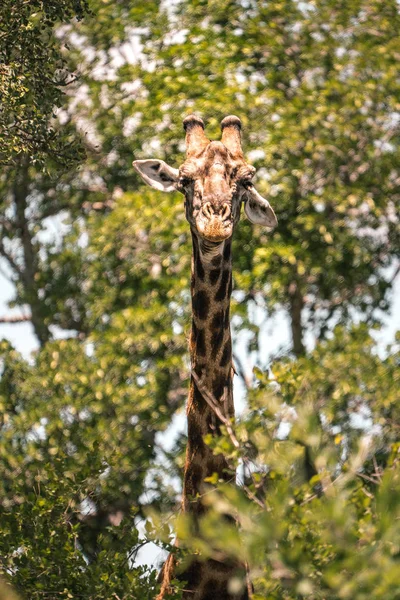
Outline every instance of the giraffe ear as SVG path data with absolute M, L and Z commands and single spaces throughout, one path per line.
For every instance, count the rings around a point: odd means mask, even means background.
M 132 163 L 134 168 L 141 176 L 144 181 L 152 187 L 160 191 L 171 192 L 176 190 L 176 186 L 179 174 L 179 170 L 171 167 L 161 160 L 153 159 L 149 159 L 145 160 L 136 160 Z
M 254 224 L 258 224 L 269 227 L 275 227 L 277 224 L 277 219 L 273 210 L 268 201 L 261 196 L 256 190 L 252 184 L 247 188 L 244 195 L 244 207 L 245 213 L 249 220 Z

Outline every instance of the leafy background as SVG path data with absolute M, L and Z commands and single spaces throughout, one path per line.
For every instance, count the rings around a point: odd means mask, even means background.
M 399 269 L 399 97 L 400 20 L 398 3 L 392 0 L 309 1 L 202 0 L 154 1 L 5 0 L 0 7 L 0 249 L 2 280 L 13 295 L 0 318 L 5 338 L 14 339 L 16 327 L 26 334 L 19 351 L 6 339 L 1 342 L 0 418 L 0 598 L 121 600 L 155 598 L 157 569 L 139 558 L 150 542 L 168 550 L 176 530 L 188 549 L 224 560 L 232 555 L 248 562 L 257 599 L 400 599 L 399 348 L 399 337 L 380 331 L 382 323 L 400 324 L 393 313 Z M 215 480 L 208 513 L 197 536 L 178 511 L 185 436 L 180 427 L 187 390 L 188 365 L 190 241 L 179 194 L 165 196 L 144 187 L 131 166 L 133 158 L 158 157 L 178 166 L 184 155 L 182 120 L 191 111 L 204 117 L 210 137 L 219 137 L 219 121 L 230 112 L 243 119 L 245 154 L 258 170 L 257 187 L 272 200 L 280 224 L 274 232 L 266 232 L 243 219 L 234 236 L 233 328 L 240 414 L 231 431 L 209 442 L 238 468 L 237 486 L 225 487 Z M 237 515 L 241 531 L 231 528 L 221 514 Z M 171 597 L 180 598 L 179 584 Z

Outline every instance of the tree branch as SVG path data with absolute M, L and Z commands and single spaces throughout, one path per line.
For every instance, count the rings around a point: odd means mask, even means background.
M 234 447 L 239 450 L 241 448 L 241 444 L 237 438 L 232 426 L 230 419 L 224 415 L 215 397 L 208 391 L 199 378 L 196 373 L 192 369 L 191 374 L 198 389 L 206 402 L 225 426 Z M 250 498 L 262 508 L 265 509 L 266 507 L 264 503 L 243 483 L 243 488 Z M 257 488 L 257 484 L 254 479 L 251 469 L 251 465 L 249 459 L 245 456 L 241 456 L 243 463 L 248 469 L 249 475 L 256 489 Z M 225 406 L 225 403 L 221 404 Z
M 31 314 L 31 320 L 37 337 L 41 345 L 48 341 L 51 336 L 51 333 L 44 319 L 44 306 L 38 296 L 38 291 L 35 278 L 38 268 L 38 260 L 37 251 L 32 242 L 32 236 L 26 215 L 27 203 L 27 199 L 29 192 L 29 161 L 26 156 L 21 162 L 13 184 L 13 197 L 15 206 L 17 233 L 21 243 L 23 252 L 24 269 L 19 271 L 19 276 L 22 284 L 23 284 L 27 302 L 30 306 Z
M 238 374 L 242 379 L 247 389 L 251 389 L 252 377 L 246 374 L 244 366 L 242 362 L 237 355 L 238 354 L 234 354 L 234 366 L 237 367 L 237 372 Z
M 15 316 L 12 315 L 8 316 L 0 316 L 0 323 L 9 324 L 13 324 L 25 322 L 29 322 L 31 321 L 31 317 L 30 315 L 22 316 Z

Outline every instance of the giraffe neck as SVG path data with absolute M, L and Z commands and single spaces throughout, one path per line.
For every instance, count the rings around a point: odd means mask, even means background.
M 191 288 L 192 304 L 191 360 L 192 368 L 207 386 L 209 391 L 218 402 L 221 398 L 222 393 L 217 384 L 220 380 L 227 382 L 231 367 L 231 340 L 229 315 L 232 284 L 231 240 L 222 242 L 213 250 L 208 248 L 205 255 L 197 239 L 193 234 L 193 252 Z
M 192 283 L 191 287 L 193 315 L 190 348 L 192 372 L 187 409 L 188 437 L 183 485 L 183 511 L 190 514 L 193 528 L 202 535 L 198 527 L 201 517 L 208 508 L 203 500 L 206 489 L 204 479 L 217 472 L 218 478 L 227 481 L 234 479 L 235 474 L 222 454 L 215 456 L 204 440 L 205 434 L 218 435 L 221 422 L 203 396 L 208 393 L 217 404 L 224 416 L 230 418 L 234 416 L 232 385 L 232 357 L 229 315 L 232 278 L 231 255 L 231 239 L 221 243 L 220 247 L 210 245 L 204 247 L 193 233 Z M 176 555 L 170 554 L 163 568 L 161 591 L 156 600 L 163 600 L 171 590 L 171 582 L 175 577 L 186 582 L 182 598 L 188 600 L 209 600 L 214 597 L 223 600 L 249 600 L 248 586 L 243 563 L 229 560 L 223 563 L 212 558 L 200 561 L 196 557 L 183 569 L 177 567 Z M 230 580 L 238 577 L 243 580 L 243 588 L 240 594 L 229 592 Z
M 191 365 L 193 374 L 191 378 L 187 411 L 188 425 L 188 440 L 184 478 L 183 501 L 185 510 L 194 513 L 202 513 L 201 496 L 204 490 L 204 479 L 217 472 L 219 479 L 230 480 L 233 475 L 222 455 L 215 456 L 212 451 L 205 443 L 203 437 L 207 434 L 218 435 L 221 423 L 205 398 L 206 396 L 216 402 L 225 416 L 231 418 L 234 414 L 232 386 L 232 350 L 229 315 L 232 284 L 231 239 L 216 245 L 205 245 L 192 233 L 193 246 L 191 294 L 192 298 L 192 327 L 190 343 Z

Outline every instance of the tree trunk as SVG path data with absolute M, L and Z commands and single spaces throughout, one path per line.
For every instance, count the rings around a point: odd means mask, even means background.
M 29 223 L 26 216 L 27 202 L 27 197 L 29 193 L 29 163 L 28 159 L 24 159 L 21 163 L 21 167 L 17 172 L 13 188 L 13 193 L 15 205 L 17 230 L 22 247 L 24 265 L 22 271 L 19 275 L 20 280 L 24 288 L 26 298 L 31 310 L 31 319 L 35 333 L 41 345 L 45 344 L 51 337 L 50 331 L 45 322 L 41 301 L 39 297 L 35 277 L 38 270 L 36 250 L 32 242 L 32 237 L 29 227 Z
M 293 353 L 298 357 L 305 355 L 305 348 L 303 342 L 304 333 L 302 323 L 302 310 L 304 306 L 304 300 L 301 291 L 297 282 L 292 282 L 289 288 L 290 306 L 291 329 L 292 335 Z

